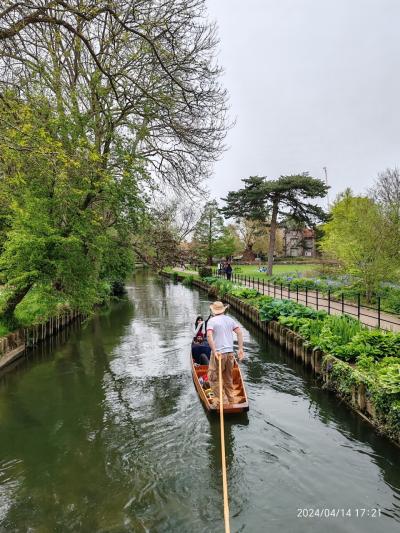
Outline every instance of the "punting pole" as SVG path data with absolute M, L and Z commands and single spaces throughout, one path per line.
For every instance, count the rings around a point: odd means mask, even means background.
M 225 533 L 230 533 L 229 510 L 227 479 L 226 469 L 225 446 L 224 424 L 223 391 L 221 353 L 218 353 L 219 369 L 219 401 L 220 421 L 221 443 L 221 458 L 222 470 L 223 492 L 224 515 L 225 529 Z

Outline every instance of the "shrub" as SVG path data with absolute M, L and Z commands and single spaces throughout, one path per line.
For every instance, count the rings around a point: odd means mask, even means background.
M 264 301 L 260 307 L 260 319 L 263 321 L 277 320 L 281 316 L 293 316 L 309 318 L 318 318 L 326 315 L 326 311 L 318 311 L 289 300 L 277 300 L 271 298 L 271 301 Z
M 194 276 L 192 275 L 187 275 L 189 276 L 185 276 L 182 282 L 184 286 L 192 286 L 194 278 Z
M 64 310 L 68 308 L 68 301 L 63 295 L 48 286 L 42 285 L 37 285 L 32 288 L 21 302 L 17 306 L 15 312 L 15 317 L 17 322 L 17 326 L 27 327 L 33 324 L 38 324 L 45 321 L 52 316 L 56 316 Z M 110 294 L 110 285 L 104 288 L 104 283 L 99 285 L 99 291 L 98 296 L 100 302 L 105 296 Z
M 309 337 L 311 346 L 322 350 L 335 356 L 343 348 L 345 348 L 354 336 L 366 329 L 360 322 L 347 315 L 329 315 L 331 316 L 326 316 L 319 330 L 312 332 Z M 344 351 L 340 358 L 347 360 L 351 359 L 355 360 L 355 358 L 351 352 Z
M 317 322 L 311 319 L 293 316 L 280 316 L 278 320 L 281 324 L 285 326 L 294 331 L 299 331 L 306 326 L 308 327 L 311 323 L 315 322 Z M 306 338 L 304 334 L 302 336 Z
M 218 278 L 217 279 L 213 284 L 213 285 L 216 289 L 219 296 L 222 297 L 231 292 L 235 286 L 232 282 L 224 279 Z
M 362 331 L 355 335 L 347 345 L 341 346 L 334 350 L 333 354 L 340 358 L 350 361 L 355 361 L 360 355 L 365 355 L 373 357 L 375 361 L 377 361 L 385 357 L 391 356 L 400 357 L 400 333 L 385 332 L 378 330 L 367 330 L 365 327 Z
M 208 266 L 203 266 L 199 268 L 199 276 L 202 278 L 211 277 L 212 275 L 212 267 Z
M 234 288 L 231 292 L 232 295 L 238 298 L 243 299 L 250 299 L 255 298 L 259 295 L 258 290 L 245 287 L 237 287 L 239 288 Z
M 383 307 L 389 311 L 397 313 L 400 313 L 400 291 L 397 289 L 392 288 L 388 293 L 386 297 L 386 294 L 382 302 L 382 307 Z
M 0 337 L 7 335 L 10 331 L 7 325 L 0 321 Z
M 221 278 L 218 278 L 214 276 L 209 276 L 201 279 L 203 280 L 203 281 L 211 285 L 213 285 Z

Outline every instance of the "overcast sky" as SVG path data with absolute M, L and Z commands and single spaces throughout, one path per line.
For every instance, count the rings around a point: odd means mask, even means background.
M 238 121 L 227 137 L 229 149 L 215 167 L 215 177 L 208 182 L 212 197 L 218 198 L 242 186 L 241 179 L 253 175 L 266 175 L 272 179 L 284 174 L 308 171 L 314 177 L 324 178 L 323 166 L 327 167 L 331 198 L 348 186 L 361 193 L 372 184 L 378 172 L 400 164 L 400 33 L 400 0 L 207 0 L 210 18 L 218 23 L 220 40 L 219 62 L 225 71 L 223 82 L 230 95 L 231 116 Z

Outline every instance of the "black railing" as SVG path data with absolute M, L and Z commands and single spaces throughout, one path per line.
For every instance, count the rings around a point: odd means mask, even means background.
M 255 289 L 262 294 L 266 294 L 275 298 L 292 300 L 318 310 L 326 310 L 328 314 L 344 314 L 352 316 L 368 327 L 374 327 L 385 330 L 400 330 L 400 318 L 395 315 L 387 313 L 382 313 L 381 306 L 381 298 L 377 296 L 377 303 L 375 307 L 367 305 L 361 303 L 361 293 L 356 294 L 356 302 L 346 300 L 343 292 L 338 298 L 333 297 L 330 289 L 326 294 L 317 289 L 310 289 L 306 287 L 303 291 L 296 285 L 295 289 L 290 283 L 287 284 L 271 282 L 267 280 L 234 273 L 233 272 L 231 280 L 239 284 Z M 226 277 L 225 273 L 219 273 L 215 269 L 214 274 L 220 277 Z

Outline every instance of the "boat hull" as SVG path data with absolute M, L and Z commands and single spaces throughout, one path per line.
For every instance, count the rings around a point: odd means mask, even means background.
M 236 360 L 235 361 L 233 371 L 233 384 L 235 396 L 238 401 L 236 403 L 228 404 L 224 404 L 224 414 L 236 414 L 245 412 L 249 410 L 249 405 L 242 375 L 240 368 Z M 220 409 L 213 402 L 212 400 L 208 398 L 199 380 L 199 378 L 207 374 L 209 367 L 206 365 L 201 365 L 195 366 L 191 354 L 190 355 L 192 374 L 194 384 L 200 399 L 207 410 L 208 411 L 218 413 Z

